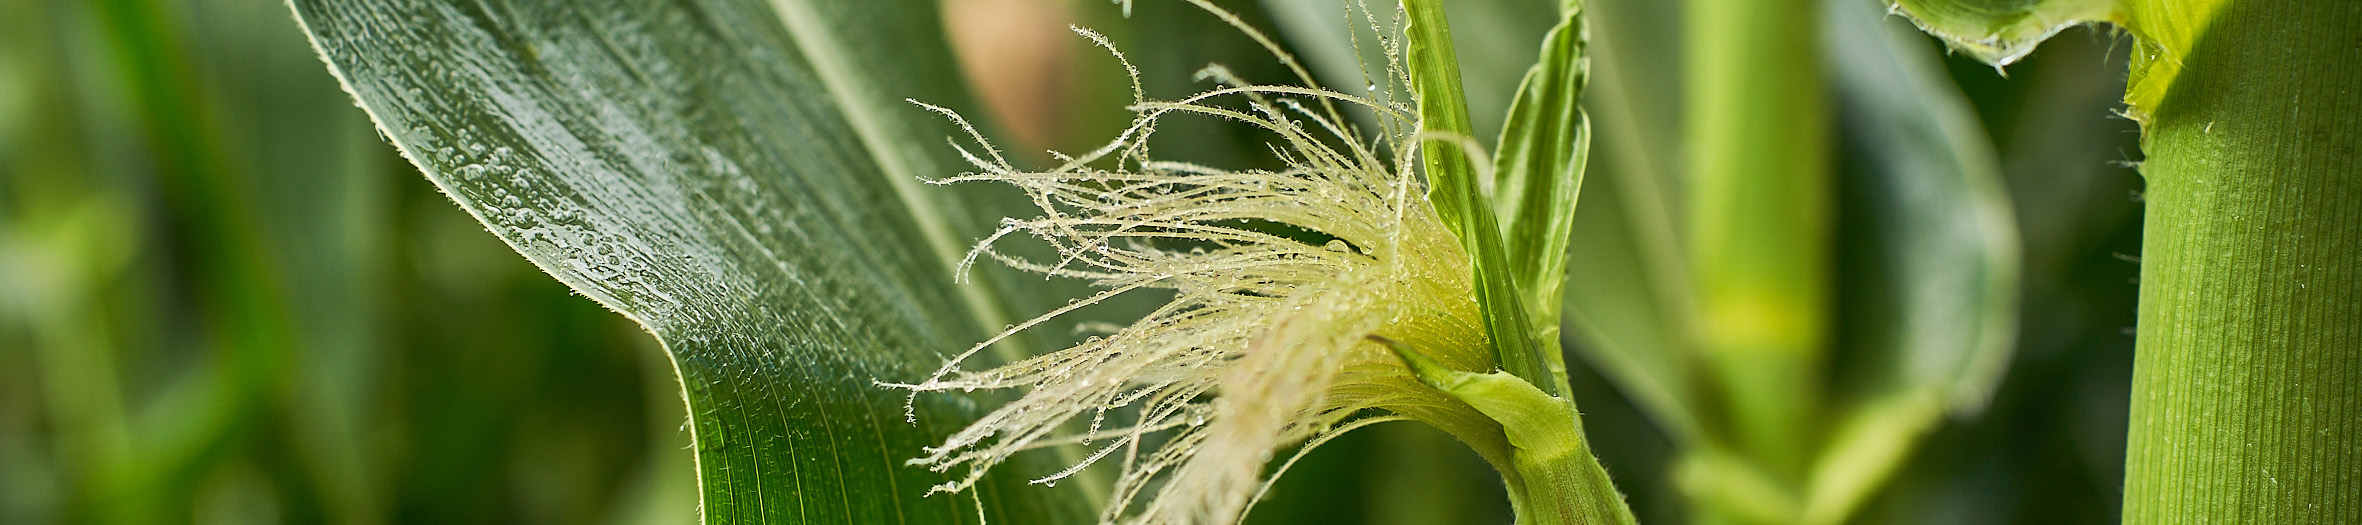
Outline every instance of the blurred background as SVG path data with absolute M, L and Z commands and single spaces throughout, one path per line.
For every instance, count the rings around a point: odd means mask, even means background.
M 276 0 L 0 0 L 0 523 L 694 523 L 697 498 L 677 382 L 650 336 L 541 274 L 462 213 L 385 144 L 311 51 L 285 7 Z M 2056 38 L 2004 75 L 1964 57 L 1942 58 L 1998 150 L 2025 244 L 2021 336 L 2009 374 L 1988 411 L 1941 427 L 1860 520 L 1865 523 L 2113 523 L 2121 478 L 2139 230 L 2136 127 L 2111 113 L 2121 92 L 2126 40 L 2105 30 L 2075 29 Z M 1104 140 L 1126 122 L 1123 70 L 1064 27 L 1071 22 L 1107 32 L 1141 69 L 1152 97 L 1191 93 L 1196 68 L 1219 61 L 1251 79 L 1282 80 L 1282 71 L 1252 42 L 1175 2 L 1141 0 L 1130 19 L 1103 0 L 946 0 L 947 32 L 979 93 L 1023 150 L 1075 149 Z M 1474 456 L 1436 432 L 1397 423 L 1351 434 L 1307 457 L 1250 519 L 1266 523 L 1507 523 L 1496 480 Z M 1664 437 L 1595 375 L 1575 371 L 1590 439 L 1646 523 L 1679 523 Z M 1491 133 L 1549 18 L 1503 14 L 1553 6 L 1540 0 L 1486 0 L 1518 9 L 1452 8 L 1481 135 Z M 1655 0 L 1595 0 L 1594 53 L 1678 47 L 1677 5 Z M 1208 124 L 1166 130 L 1190 139 L 1159 148 L 1171 157 L 1233 167 L 1271 165 L 1256 136 Z M 1265 29 L 1327 2 L 1218 1 Z M 1662 72 L 1597 69 L 1594 74 L 1670 78 Z M 1621 160 L 1595 158 L 1594 171 Z

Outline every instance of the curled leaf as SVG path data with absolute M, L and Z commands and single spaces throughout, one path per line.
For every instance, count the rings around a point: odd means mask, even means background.
M 2009 65 L 2029 54 L 2040 42 L 2061 31 L 2078 25 L 2107 22 L 2125 29 L 2137 39 L 2126 97 L 2133 118 L 2144 121 L 2163 100 L 2194 44 L 2228 0 L 1891 0 L 1890 10 L 1907 16 L 1925 32 L 1941 37 L 1953 47 L 1998 67 Z

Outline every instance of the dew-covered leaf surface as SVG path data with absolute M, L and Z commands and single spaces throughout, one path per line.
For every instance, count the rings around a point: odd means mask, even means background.
M 576 291 L 640 322 L 666 345 L 685 386 L 708 522 L 918 523 L 1074 521 L 1096 506 L 1076 489 L 1023 486 L 1024 465 L 1002 470 L 971 494 L 923 496 L 947 476 L 903 463 L 977 413 L 976 405 L 952 395 L 920 397 L 915 423 L 904 418 L 905 395 L 873 384 L 920 377 L 1004 322 L 1008 299 L 983 285 L 953 283 L 952 262 L 990 221 L 975 220 L 963 193 L 920 183 L 956 172 L 941 120 L 903 103 L 905 97 L 958 106 L 963 97 L 930 1 L 823 2 L 734 0 L 594 1 L 296 0 L 293 7 L 324 57 L 386 135 L 445 192 L 520 253 Z

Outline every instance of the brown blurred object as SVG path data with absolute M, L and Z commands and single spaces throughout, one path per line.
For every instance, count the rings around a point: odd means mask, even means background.
M 1069 68 L 1077 44 L 1083 41 L 1066 28 L 1073 21 L 1063 0 L 946 0 L 942 2 L 946 31 L 966 78 L 993 117 L 1011 134 L 1019 150 L 1034 155 L 1061 142 L 1067 133 L 1068 111 L 1062 103 L 1069 97 Z

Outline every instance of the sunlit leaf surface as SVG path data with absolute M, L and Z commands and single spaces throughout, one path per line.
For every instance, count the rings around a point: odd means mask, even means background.
M 706 519 L 711 522 L 915 523 L 1030 522 L 1077 516 L 1090 506 L 1071 483 L 1065 489 L 1020 487 L 1025 468 L 1003 470 L 972 494 L 921 496 L 947 476 L 902 464 L 976 412 L 973 404 L 953 396 L 921 397 L 914 422 L 904 420 L 904 396 L 873 382 L 916 377 L 1000 322 L 1000 296 L 977 286 L 953 284 L 952 262 L 978 225 L 954 192 L 922 187 L 919 178 L 950 174 L 938 121 L 901 102 L 904 97 L 954 104 L 962 97 L 929 1 L 834 2 L 687 0 L 668 2 L 518 2 L 298 0 L 294 7 L 324 57 L 389 138 L 444 191 L 524 256 L 577 291 L 642 323 L 666 345 L 683 382 L 696 440 Z

